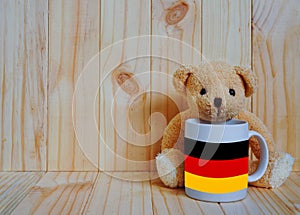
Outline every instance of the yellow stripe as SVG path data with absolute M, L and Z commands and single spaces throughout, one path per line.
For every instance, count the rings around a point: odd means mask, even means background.
M 245 174 L 237 176 L 225 178 L 211 178 L 199 176 L 192 174 L 188 172 L 185 172 L 185 186 L 191 189 L 196 190 L 202 192 L 217 194 L 221 194 L 238 191 L 244 189 L 248 187 L 248 174 Z

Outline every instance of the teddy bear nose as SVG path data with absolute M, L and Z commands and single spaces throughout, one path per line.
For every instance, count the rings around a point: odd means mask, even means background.
M 218 108 L 221 106 L 222 102 L 222 98 L 215 98 L 214 101 L 214 106 Z

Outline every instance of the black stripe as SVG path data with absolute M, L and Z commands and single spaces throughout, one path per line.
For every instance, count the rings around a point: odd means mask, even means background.
M 207 160 L 227 160 L 246 157 L 248 156 L 248 140 L 240 141 L 241 142 L 225 143 L 210 143 L 208 144 L 204 142 L 191 139 L 187 138 L 185 138 L 184 143 L 184 151 L 185 155 L 188 155 L 197 158 L 199 158 Z

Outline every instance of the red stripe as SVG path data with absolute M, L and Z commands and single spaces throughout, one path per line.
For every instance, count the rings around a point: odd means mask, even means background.
M 193 174 L 206 177 L 218 178 L 231 177 L 240 175 L 248 173 L 248 157 L 241 158 L 229 160 L 207 160 L 199 159 L 189 156 L 185 156 L 184 166 L 185 170 L 186 171 Z

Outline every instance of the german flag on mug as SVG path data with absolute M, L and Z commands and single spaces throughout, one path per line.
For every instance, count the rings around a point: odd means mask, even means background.
M 217 194 L 223 194 L 243 190 L 247 188 L 248 184 L 248 140 L 244 140 L 239 142 L 227 143 L 206 143 L 201 141 L 185 138 L 184 150 L 185 154 L 184 170 L 185 174 L 185 187 L 194 190 L 206 193 Z

